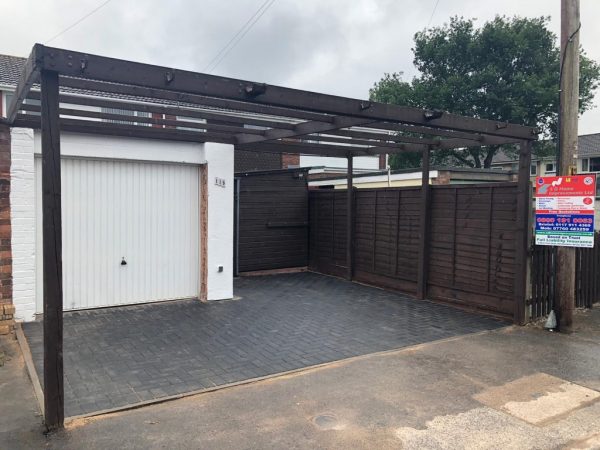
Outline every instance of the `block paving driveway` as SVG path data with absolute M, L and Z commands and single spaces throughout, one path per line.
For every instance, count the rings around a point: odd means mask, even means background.
M 413 299 L 394 293 L 312 273 L 299 273 L 235 279 L 235 294 L 242 299 L 204 303 L 188 300 L 64 313 L 65 407 L 67 416 L 75 416 L 245 380 L 346 358 L 504 326 L 506 322 L 462 311 L 451 307 Z M 42 386 L 42 323 L 24 323 L 24 329 Z

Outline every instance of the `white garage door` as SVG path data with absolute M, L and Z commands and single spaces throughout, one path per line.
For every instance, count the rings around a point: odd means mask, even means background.
M 62 198 L 64 310 L 119 305 L 182 298 L 197 297 L 199 286 L 199 166 L 191 165 L 64 158 L 62 162 Z M 41 158 L 36 158 L 36 261 L 37 311 L 42 312 L 42 290 L 43 280 L 42 265 Z

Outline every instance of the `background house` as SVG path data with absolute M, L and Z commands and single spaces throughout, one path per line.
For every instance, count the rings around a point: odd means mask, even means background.
M 577 168 L 577 173 L 600 173 L 600 133 L 581 135 L 578 137 Z M 532 181 L 538 176 L 552 176 L 556 175 L 556 156 L 537 157 L 534 155 L 531 162 L 530 173 Z M 513 171 L 518 168 L 518 161 L 516 157 L 507 155 L 503 152 L 498 152 L 494 157 L 492 164 L 492 168 Z
M 433 167 L 429 174 L 430 184 L 435 185 L 462 184 L 472 184 L 492 182 L 504 182 L 515 181 L 516 173 L 499 169 L 485 169 L 442 167 Z M 357 188 L 413 187 L 421 186 L 421 180 L 422 174 L 420 170 L 410 169 L 392 170 L 388 175 L 387 171 L 379 171 L 360 174 L 355 174 L 353 178 L 353 186 Z M 309 178 L 309 188 L 316 189 L 346 189 L 347 183 L 346 177 L 337 175 L 315 179 Z

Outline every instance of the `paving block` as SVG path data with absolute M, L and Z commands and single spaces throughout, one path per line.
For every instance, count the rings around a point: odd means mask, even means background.
M 89 413 L 109 407 L 113 408 L 162 396 L 184 393 L 336 360 L 351 356 L 399 348 L 419 342 L 501 327 L 503 322 L 430 302 L 419 302 L 399 294 L 310 273 L 235 279 L 234 288 L 241 301 L 201 303 L 189 300 L 64 313 L 64 350 L 66 377 L 67 416 L 83 411 Z M 41 379 L 43 328 L 38 321 L 23 324 L 38 374 Z

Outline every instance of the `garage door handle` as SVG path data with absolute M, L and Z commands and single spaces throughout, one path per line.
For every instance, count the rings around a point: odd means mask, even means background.
M 122 266 L 127 265 L 127 263 L 124 257 L 123 256 L 121 263 Z

